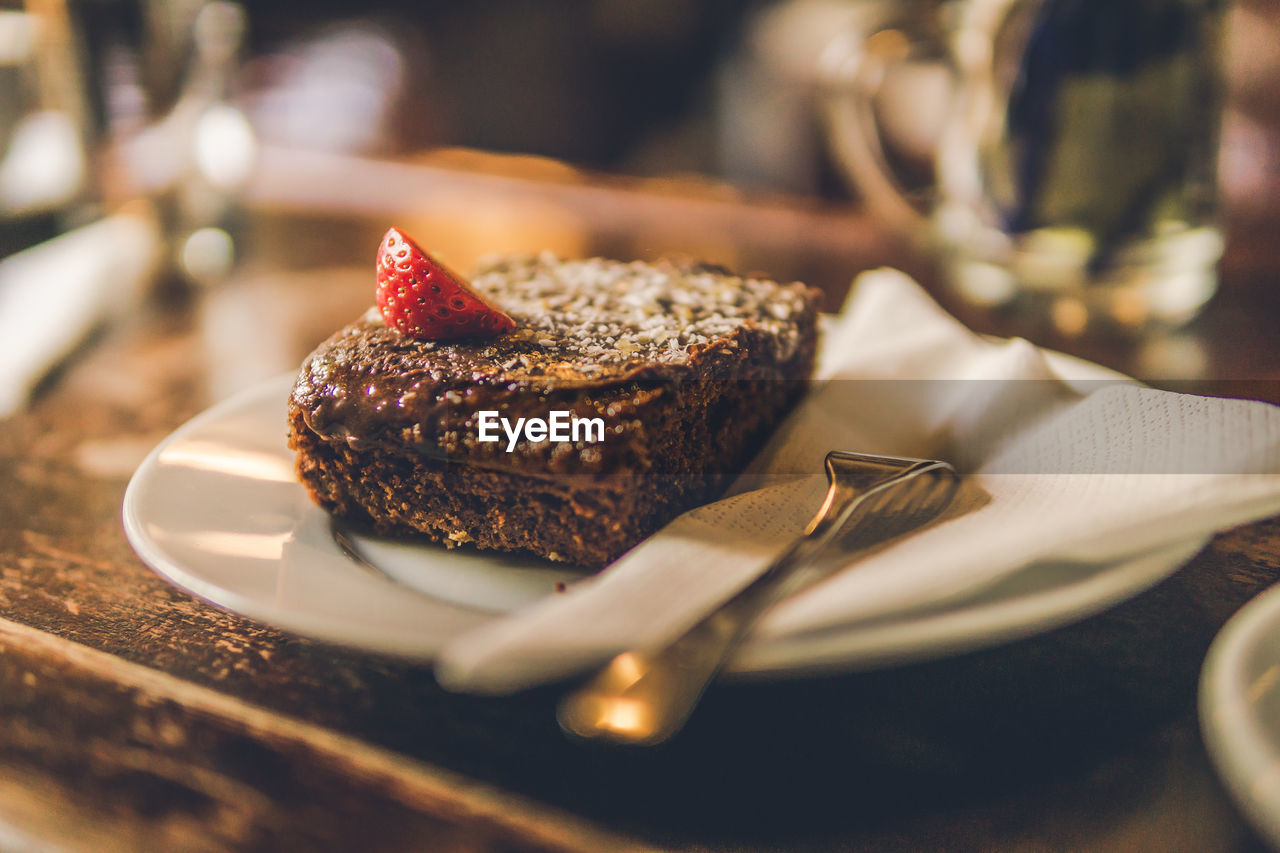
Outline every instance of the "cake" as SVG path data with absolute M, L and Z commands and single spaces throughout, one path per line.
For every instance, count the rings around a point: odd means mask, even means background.
M 372 310 L 329 338 L 305 360 L 288 403 L 289 443 L 297 454 L 297 474 L 316 504 L 339 517 L 387 534 L 406 534 L 441 544 L 526 553 L 592 568 L 605 566 L 676 515 L 719 495 L 806 390 L 816 351 L 817 292 L 804 286 L 734 275 L 721 268 L 684 261 L 626 262 L 601 259 L 567 260 L 544 254 L 493 258 L 471 276 L 469 293 L 496 310 L 484 316 L 484 334 L 443 340 L 417 338 L 394 305 Z

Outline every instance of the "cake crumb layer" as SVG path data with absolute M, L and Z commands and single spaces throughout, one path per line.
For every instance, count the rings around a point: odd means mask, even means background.
M 816 292 L 799 284 L 784 285 L 686 262 L 563 261 L 546 254 L 492 259 L 471 280 L 474 287 L 517 320 L 517 331 L 493 339 L 443 342 L 411 340 L 386 327 L 374 311 L 332 336 L 306 360 L 289 402 L 290 444 L 298 453 L 298 474 L 314 500 L 328 511 L 390 533 L 410 533 L 443 544 L 527 552 L 591 567 L 602 567 L 683 510 L 712 499 L 744 465 L 803 392 L 816 352 Z M 521 441 L 507 453 L 502 444 L 478 441 L 478 412 L 497 411 L 507 418 L 544 418 L 555 409 L 603 420 L 602 442 Z

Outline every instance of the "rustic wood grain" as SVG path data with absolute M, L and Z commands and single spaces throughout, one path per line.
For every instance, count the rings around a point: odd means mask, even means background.
M 0 621 L 0 743 L 4 772 L 0 787 L 0 814 L 20 812 L 24 823 L 37 824 L 42 839 L 81 849 L 280 849 L 287 847 L 314 849 L 568 850 L 641 849 L 641 845 L 439 769 L 428 767 L 331 731 L 275 714 L 225 695 L 15 623 Z

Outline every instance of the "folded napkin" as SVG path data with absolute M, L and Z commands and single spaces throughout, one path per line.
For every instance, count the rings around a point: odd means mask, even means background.
M 859 559 L 845 571 L 776 606 L 753 631 L 751 642 L 900 616 L 958 601 L 1019 571 L 1033 571 L 1038 564 L 1073 562 L 1090 571 L 1169 545 L 1205 539 L 1217 530 L 1280 512 L 1280 408 L 1261 403 L 1198 397 L 1153 390 L 1089 364 L 1047 354 L 1023 340 L 992 341 L 973 334 L 944 312 L 908 277 L 890 269 L 860 275 L 844 309 L 826 333 L 817 386 L 724 499 L 684 514 L 598 575 L 460 637 L 437 656 L 436 676 L 450 689 L 492 693 L 508 692 L 574 674 L 627 649 L 672 640 L 714 606 L 749 582 L 798 534 L 820 505 L 827 486 L 821 460 L 831 448 L 947 460 L 963 472 L 971 486 L 958 509 L 938 522 Z
M 157 223 L 148 215 L 122 212 L 66 233 L 0 261 L 0 419 L 20 409 L 41 379 L 71 352 L 100 323 L 137 305 L 158 263 L 162 247 Z

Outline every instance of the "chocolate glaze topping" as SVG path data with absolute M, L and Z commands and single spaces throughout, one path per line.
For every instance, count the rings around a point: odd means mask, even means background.
M 471 278 L 471 285 L 516 320 L 516 330 L 494 338 L 438 342 L 413 340 L 386 326 L 374 308 L 326 341 L 305 361 L 293 393 L 293 403 L 303 411 L 307 427 L 326 439 L 345 439 L 355 450 L 375 445 L 409 447 L 428 455 L 531 469 L 599 471 L 605 455 L 618 464 L 634 462 L 603 452 L 599 446 L 567 447 L 545 442 L 506 455 L 497 445 L 476 443 L 475 412 L 497 408 L 507 417 L 546 416 L 550 409 L 568 409 L 578 416 L 606 418 L 606 445 L 624 446 L 626 433 L 643 425 L 631 420 L 639 405 L 690 380 L 751 378 L 741 367 L 759 358 L 776 363 L 788 360 L 811 331 L 796 321 L 810 311 L 816 292 L 803 286 L 735 276 L 716 268 L 672 261 L 626 263 L 601 259 L 561 260 L 547 253 L 536 256 L 509 256 L 492 259 Z

